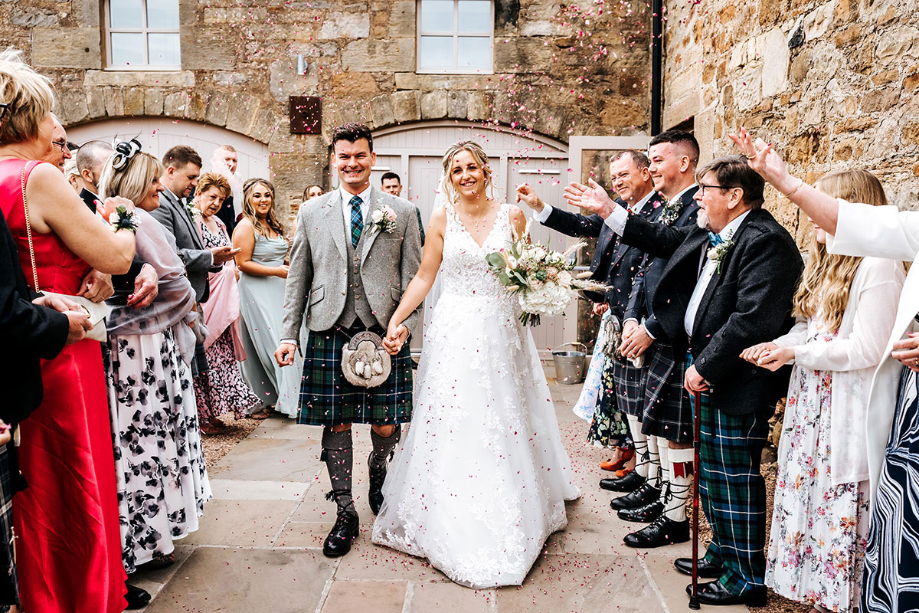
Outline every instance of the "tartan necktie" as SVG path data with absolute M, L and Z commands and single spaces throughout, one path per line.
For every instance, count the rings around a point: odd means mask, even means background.
M 358 196 L 353 196 L 350 201 L 351 209 L 351 241 L 354 248 L 356 248 L 360 239 L 364 225 L 363 217 L 361 211 L 362 199 Z

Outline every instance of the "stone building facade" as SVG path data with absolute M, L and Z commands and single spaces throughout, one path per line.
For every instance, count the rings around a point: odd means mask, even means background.
M 737 151 L 726 135 L 742 125 L 772 144 L 790 163 L 792 172 L 811 181 L 832 169 L 863 168 L 878 174 L 891 202 L 903 208 L 916 208 L 919 182 L 919 6 L 916 0 L 759 0 L 743 3 L 729 0 L 671 3 L 666 22 L 664 127 L 692 122 L 703 149 L 703 159 Z M 797 233 L 802 246 L 810 227 L 789 202 L 769 188 L 768 205 L 788 228 Z
M 416 73 L 416 14 L 419 0 L 179 0 L 181 69 L 167 72 L 106 69 L 105 34 L 105 0 L 18 0 L 0 3 L 0 43 L 23 49 L 29 62 L 53 80 L 58 96 L 58 114 L 67 127 L 105 119 L 137 117 L 168 117 L 221 127 L 268 145 L 272 176 L 279 188 L 282 207 L 296 202 L 307 183 L 328 184 L 327 142 L 330 128 L 344 121 L 362 121 L 375 129 L 419 121 L 460 119 L 512 127 L 566 141 L 570 135 L 627 134 L 647 132 L 649 108 L 648 8 L 636 0 L 605 7 L 589 0 L 561 3 L 554 0 L 494 0 L 494 74 L 438 75 Z M 289 131 L 288 98 L 295 95 L 322 97 L 322 135 L 293 135 Z M 305 74 L 297 74 L 298 55 L 306 66 Z

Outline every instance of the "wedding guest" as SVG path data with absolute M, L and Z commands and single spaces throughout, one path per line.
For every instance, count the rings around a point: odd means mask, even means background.
M 237 270 L 234 261 L 228 261 L 216 272 L 209 273 L 210 299 L 202 305 L 205 326 L 209 334 L 203 343 L 209 367 L 207 371 L 196 376 L 194 380 L 201 432 L 214 435 L 224 426 L 218 417 L 232 412 L 238 420 L 251 408 L 261 403 L 243 379 L 238 362 L 245 359 L 240 332 L 240 298 L 237 283 Z M 205 173 L 199 177 L 194 199 L 194 204 L 198 213 L 195 218 L 205 248 L 232 245 L 227 230 L 218 214 L 231 191 L 230 183 L 221 174 Z
M 595 182 L 589 187 L 574 184 L 567 189 L 571 201 L 600 215 L 625 243 L 634 245 L 655 257 L 669 258 L 651 302 L 652 310 L 678 355 L 688 351 L 684 384 L 689 392 L 701 394 L 700 415 L 701 422 L 700 465 L 697 470 L 702 507 L 714 533 L 704 558 L 699 561 L 700 575 L 716 579 L 699 585 L 699 601 L 705 604 L 763 606 L 766 602 L 764 545 L 766 501 L 765 482 L 760 472 L 760 461 L 776 400 L 787 391 L 788 373 L 752 368 L 739 356 L 744 349 L 779 336 L 791 328 L 792 299 L 804 264 L 791 235 L 762 207 L 764 182 L 738 155 L 715 159 L 697 172 L 700 189 L 694 196 L 700 207 L 696 227 L 675 227 L 650 222 L 613 202 Z M 691 559 L 681 558 L 676 561 L 677 571 L 691 573 Z
M 303 194 L 303 201 L 305 202 L 312 199 L 322 195 L 325 193 L 321 185 L 312 184 L 306 187 Z
M 827 251 L 834 255 L 886 258 L 912 262 L 899 301 L 893 326 L 868 393 L 864 435 L 867 452 L 867 470 L 870 483 L 871 515 L 860 604 L 860 610 L 866 613 L 914 610 L 919 606 L 919 547 L 912 536 L 919 525 L 919 495 L 913 490 L 913 476 L 919 468 L 919 446 L 915 432 L 919 429 L 919 328 L 915 320 L 919 305 L 916 260 L 919 256 L 919 216 L 914 212 L 900 212 L 896 206 L 874 206 L 870 203 L 852 203 L 823 192 L 790 175 L 778 154 L 761 139 L 752 140 L 745 129 L 731 137 L 747 157 L 750 165 L 827 233 Z M 900 379 L 897 386 L 886 384 L 891 376 Z
M 20 425 L 19 465 L 29 487 L 15 495 L 13 505 L 17 542 L 16 553 L 23 610 L 56 613 L 79 611 L 113 613 L 125 609 L 125 573 L 122 565 L 115 473 L 100 343 L 85 339 L 63 348 L 57 356 L 40 363 L 44 392 L 40 406 Z M 49 149 L 55 127 L 51 112 L 54 99 L 49 81 L 21 62 L 18 50 L 0 51 L 0 102 L 4 105 L 0 122 L 0 208 L 15 239 L 20 263 L 33 289 L 76 295 L 85 274 L 93 267 L 104 273 L 126 273 L 134 253 L 134 235 L 119 223 L 134 207 L 132 202 L 114 198 L 105 209 L 116 222 L 115 232 L 88 211 L 56 166 L 37 162 Z M 123 206 L 125 213 L 116 212 L 115 205 Z M 25 195 L 20 188 L 25 177 Z
M 566 235 L 598 239 L 590 268 L 593 279 L 610 287 L 606 294 L 587 293 L 587 298 L 608 303 L 611 315 L 621 326 L 632 290 L 632 285 L 644 256 L 644 252 L 621 241 L 600 216 L 575 214 L 543 204 L 529 185 L 518 188 L 518 198 L 535 210 L 534 219 L 545 225 Z M 642 432 L 640 422 L 642 411 L 642 385 L 646 368 L 617 353 L 610 357 L 616 402 L 602 413 L 595 413 L 594 421 L 601 420 L 600 431 L 617 426 L 614 410 L 625 412 L 628 428 L 639 461 L 634 470 L 623 477 L 601 480 L 600 488 L 629 494 L 612 500 L 612 508 L 626 512 L 636 511 L 660 499 L 661 493 L 658 452 Z M 610 162 L 610 172 L 615 190 L 630 212 L 652 221 L 657 220 L 663 210 L 663 203 L 659 194 L 655 191 L 649 170 L 650 162 L 645 154 L 634 150 L 619 152 Z M 639 517 L 619 515 L 632 521 L 653 521 L 656 517 L 643 514 Z
M 401 197 L 403 187 L 399 175 L 393 172 L 386 172 L 381 178 L 381 187 L 382 191 L 387 193 L 396 197 Z M 425 231 L 421 216 L 420 210 L 416 205 L 415 210 L 420 233 L 422 246 L 424 245 L 425 239 Z
M 158 290 L 156 273 L 152 266 L 146 264 L 136 253 L 131 267 L 126 275 L 113 275 L 111 279 L 112 295 L 107 298 L 110 302 L 133 307 L 145 307 L 150 305 L 156 296 Z M 81 178 L 82 188 L 79 194 L 89 209 L 94 212 L 102 208 L 98 185 L 105 162 L 115 152 L 111 144 L 96 140 L 85 143 L 78 148 L 74 157 Z
M 167 233 L 149 213 L 159 206 L 162 166 L 154 156 L 140 150 L 140 144 L 135 140 L 119 144 L 102 171 L 100 186 L 103 197 L 119 196 L 134 202 L 137 208 L 137 252 L 156 270 L 160 289 L 154 302 L 146 308 L 115 306 L 107 319 L 108 337 L 104 353 L 106 366 L 108 403 L 110 412 L 122 542 L 121 549 L 125 570 L 132 575 L 140 565 L 173 555 L 174 541 L 196 530 L 204 504 L 211 496 L 197 418 L 197 411 L 189 364 L 194 356 L 195 336 L 188 324 L 198 316 L 194 308 L 194 292 Z
M 869 489 L 865 429 L 869 391 L 873 375 L 884 354 L 884 346 L 893 328 L 897 305 L 905 276 L 902 263 L 891 260 L 827 254 L 827 233 L 817 225 L 810 247 L 810 255 L 795 298 L 796 326 L 786 335 L 748 349 L 741 355 L 753 364 L 772 370 L 794 361 L 778 455 L 778 473 L 765 583 L 780 595 L 815 606 L 815 610 L 845 612 L 857 609 L 868 527 Z M 828 174 L 815 183 L 815 188 L 833 197 L 880 206 L 888 204 L 882 186 L 875 176 L 861 169 Z M 878 383 L 894 388 L 897 383 L 895 371 Z
M 75 192 L 79 194 L 83 188 L 83 183 L 78 170 L 76 160 L 72 158 L 65 162 L 63 169 L 64 175 L 68 182 L 74 190 Z
M 274 185 L 267 180 L 254 178 L 244 184 L 243 217 L 233 235 L 233 246 L 239 250 L 236 260 L 240 273 L 239 284 L 242 340 L 247 359 L 240 364 L 244 379 L 259 398 L 263 408 L 250 416 L 257 419 L 267 418 L 269 407 L 288 417 L 296 417 L 298 412 L 302 359 L 298 354 L 293 368 L 281 368 L 274 359 L 274 351 L 281 340 L 284 296 L 288 267 L 284 262 L 289 246 L 284 229 L 276 214 Z
M 236 172 L 238 167 L 238 153 L 232 145 L 221 145 L 212 153 L 211 165 L 214 172 L 222 176 L 228 183 L 230 187 L 230 192 L 225 198 L 217 216 L 226 228 L 228 236 L 232 236 L 236 223 L 242 212 L 243 186 L 243 178 Z
M 68 144 L 66 132 L 63 126 L 56 116 L 52 112 L 53 127 L 51 145 L 44 155 L 40 159 L 56 166 L 63 172 L 65 163 L 72 158 L 72 154 Z
M 35 298 L 23 274 L 16 245 L 3 215 L 0 211 L 0 344 L 5 349 L 0 355 L 0 383 L 6 391 L 0 414 L 0 606 L 19 606 L 19 591 L 13 546 L 13 525 L 12 502 L 14 493 L 20 489 L 17 448 L 11 444 L 11 429 L 24 420 L 41 404 L 43 394 L 40 361 L 54 359 L 65 346 L 82 340 L 90 324 L 77 305 L 65 299 L 47 296 Z

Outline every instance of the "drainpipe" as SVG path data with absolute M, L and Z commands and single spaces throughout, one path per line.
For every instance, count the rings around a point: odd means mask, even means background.
M 651 60 L 652 64 L 651 71 L 651 136 L 661 133 L 662 97 L 662 47 L 663 43 L 662 30 L 663 19 L 662 21 L 663 0 L 652 0 L 652 55 Z

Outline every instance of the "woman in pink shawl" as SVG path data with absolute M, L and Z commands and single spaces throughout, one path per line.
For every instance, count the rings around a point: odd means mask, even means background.
M 217 417 L 232 412 L 238 420 L 261 403 L 241 377 L 238 361 L 246 359 L 240 338 L 239 323 L 239 296 L 235 263 L 231 260 L 223 265 L 218 272 L 211 272 L 209 276 L 210 298 L 201 305 L 208 334 L 204 343 L 209 369 L 195 377 L 194 384 L 201 431 L 207 434 L 215 434 L 225 425 Z M 225 225 L 216 215 L 231 190 L 228 181 L 218 173 L 204 173 L 199 177 L 194 202 L 196 224 L 206 249 L 231 244 Z

